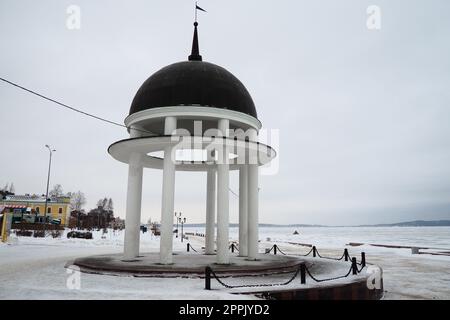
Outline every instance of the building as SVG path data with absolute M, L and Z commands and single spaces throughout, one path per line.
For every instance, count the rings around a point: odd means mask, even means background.
M 215 64 L 203 61 L 199 51 L 198 30 L 198 23 L 195 21 L 192 49 L 187 61 L 175 63 L 165 67 L 150 76 L 142 85 L 136 94 L 125 122 L 129 132 L 129 138 L 116 142 L 109 147 L 108 151 L 112 158 L 128 165 L 128 178 L 124 254 L 124 259 L 130 261 L 139 256 L 139 250 L 143 168 L 163 170 L 162 189 L 161 234 L 159 263 L 165 265 L 173 263 L 173 234 L 175 179 L 177 171 L 200 172 L 205 173 L 207 189 L 205 218 L 206 222 L 205 255 L 216 255 L 216 263 L 226 265 L 230 263 L 229 252 L 229 178 L 231 170 L 239 171 L 239 255 L 249 260 L 258 260 L 258 187 L 259 166 L 267 164 L 277 156 L 275 150 L 269 146 L 258 142 L 258 135 L 262 125 L 258 118 L 254 102 L 242 82 L 226 69 Z M 214 234 L 217 220 L 217 236 Z
M 41 222 L 43 221 L 46 203 L 45 199 L 45 195 L 4 195 L 0 201 L 0 206 L 6 212 L 14 213 L 13 222 L 19 222 L 24 220 L 27 222 Z M 70 197 L 52 197 L 47 200 L 47 221 L 66 226 L 68 225 L 70 214 Z
M 116 229 L 114 230 L 119 229 L 121 230 L 125 228 L 125 220 L 120 218 L 121 217 L 114 217 L 109 223 L 109 228 Z
M 93 223 L 92 227 L 100 229 L 101 228 L 106 228 L 108 227 L 110 222 L 114 220 L 114 214 L 112 210 L 105 210 L 102 206 L 98 206 L 97 208 L 91 210 L 87 213 L 87 217 L 91 219 Z

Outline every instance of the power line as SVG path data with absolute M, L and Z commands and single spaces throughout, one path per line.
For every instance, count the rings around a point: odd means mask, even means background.
M 73 107 L 46 96 L 37 92 L 22 86 L 18 84 L 1 77 L 0 76 L 0 80 L 15 87 L 32 94 L 46 100 L 73 111 L 84 115 L 104 122 L 117 126 L 131 130 L 134 130 L 142 132 L 149 133 L 148 131 L 134 128 L 128 127 L 122 124 L 106 119 L 89 113 Z
M 128 127 L 119 123 L 100 117 L 86 112 L 63 103 L 39 93 L 8 80 L 4 78 L 0 77 L 0 80 L 15 87 L 32 94 L 46 100 L 73 111 L 101 121 L 117 126 L 131 130 L 134 130 L 147 133 L 151 133 L 150 131 L 144 130 Z M 230 188 L 229 187 L 229 191 L 237 197 L 239 198 L 239 195 Z
M 229 191 L 238 198 L 239 198 L 239 195 L 235 192 L 229 187 Z M 261 188 L 258 187 L 258 191 L 260 191 Z
M 239 198 L 239 195 L 236 193 L 230 188 L 229 187 L 229 191 L 237 197 Z
M 43 99 L 51 102 L 70 110 L 101 121 L 117 126 L 131 130 L 134 130 L 147 133 L 151 133 L 149 131 L 133 128 L 128 127 L 119 123 L 94 115 L 68 105 L 51 98 L 32 90 L 15 83 L 4 78 L 0 77 L 0 80 L 15 87 L 32 94 Z M 239 195 L 230 188 L 229 187 L 229 191 L 234 195 L 239 198 Z

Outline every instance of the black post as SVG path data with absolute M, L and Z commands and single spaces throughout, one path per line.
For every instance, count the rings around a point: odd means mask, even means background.
M 345 261 L 348 261 L 349 255 L 348 250 L 346 247 L 344 250 L 344 255 Z
M 313 257 L 316 257 L 316 248 L 317 247 L 313 246 Z
M 276 244 L 273 246 L 274 250 L 274 255 L 277 255 L 277 245 Z
M 211 290 L 211 269 L 208 265 L 205 269 L 205 290 Z
M 306 282 L 306 268 L 305 264 L 301 264 L 300 269 L 301 284 L 305 284 Z
M 185 216 L 182 220 L 180 217 L 181 222 L 180 220 L 181 224 L 182 231 L 181 238 L 181 242 L 183 242 L 184 236 L 184 225 L 186 222 L 186 218 Z
M 178 238 L 178 231 L 179 233 L 178 226 L 178 219 L 177 214 L 175 211 L 176 223 L 176 238 Z
M 187 252 L 190 252 L 190 245 L 191 244 L 187 243 Z
M 182 220 L 181 223 L 182 232 L 181 237 L 181 242 L 183 242 L 184 235 L 183 231 L 184 232 L 183 226 L 184 224 Z
M 232 243 L 231 246 L 231 252 L 234 253 L 234 243 Z
M 356 257 L 353 257 L 352 260 L 352 273 L 353 275 L 357 275 L 358 271 L 357 266 Z
M 366 265 L 366 261 L 365 252 L 361 252 L 361 263 L 363 269 Z

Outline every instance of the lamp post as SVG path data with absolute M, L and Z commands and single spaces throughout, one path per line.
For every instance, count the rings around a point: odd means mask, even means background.
M 181 223 L 182 233 L 181 238 L 181 242 L 183 242 L 184 234 L 184 223 L 186 223 L 186 217 L 183 218 L 183 219 L 180 217 L 178 218 L 180 223 Z
M 180 211 L 179 213 L 175 212 L 175 219 L 177 224 L 176 229 L 176 238 L 178 238 L 178 225 L 179 219 L 182 219 L 180 218 L 182 214 Z
M 44 212 L 44 235 L 45 237 L 46 224 L 47 216 L 48 198 L 49 184 L 51 167 L 52 157 L 52 153 L 56 151 L 56 150 L 51 148 L 49 145 L 45 145 L 45 146 L 49 151 L 49 160 L 48 173 L 46 191 L 45 205 Z

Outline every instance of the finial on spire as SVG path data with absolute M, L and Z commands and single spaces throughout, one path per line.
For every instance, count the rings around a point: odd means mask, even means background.
M 199 52 L 198 35 L 198 31 L 197 29 L 198 25 L 197 18 L 197 11 L 199 10 L 205 12 L 207 11 L 197 5 L 197 1 L 195 4 L 195 13 L 194 32 L 192 50 L 191 54 L 188 58 L 189 61 L 202 61 L 202 57 Z
M 198 22 L 194 22 L 194 34 L 193 39 L 192 50 L 191 54 L 188 58 L 189 61 L 202 61 L 202 57 L 199 52 L 198 36 L 197 25 L 198 27 Z

